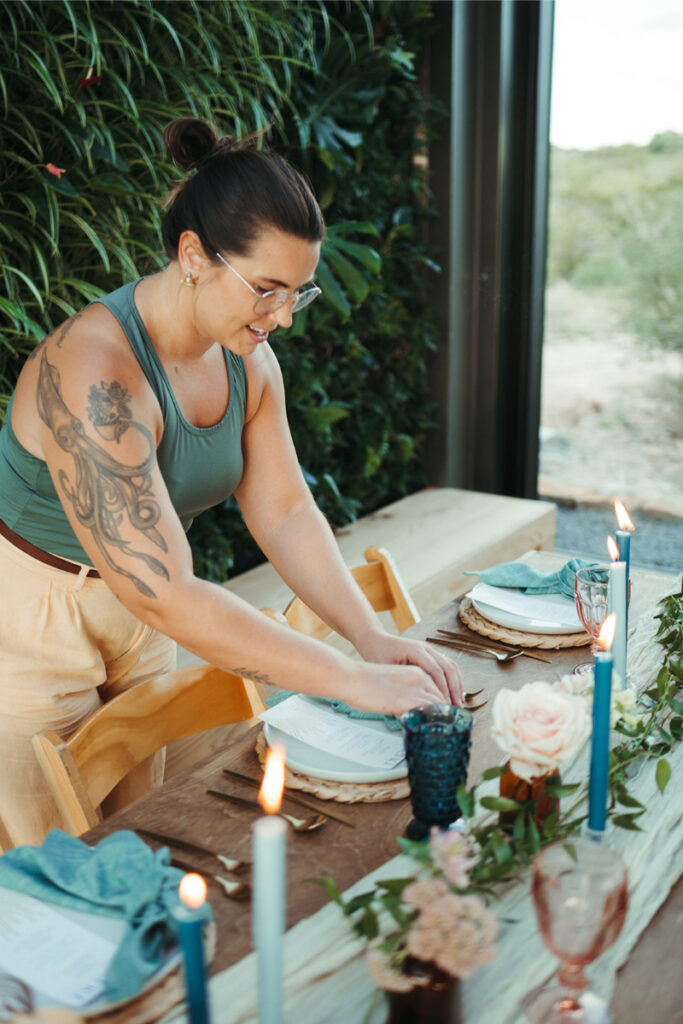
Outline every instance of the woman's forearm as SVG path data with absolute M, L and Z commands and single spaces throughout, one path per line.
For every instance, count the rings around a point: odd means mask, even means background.
M 261 548 L 287 585 L 333 629 L 352 643 L 361 654 L 368 637 L 383 631 L 382 624 L 344 562 L 332 530 L 322 514 L 314 504 L 309 504 L 293 513 L 269 532 L 267 536 L 258 538 Z

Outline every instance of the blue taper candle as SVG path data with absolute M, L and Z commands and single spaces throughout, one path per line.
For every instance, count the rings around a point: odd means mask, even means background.
M 174 909 L 173 913 L 179 929 L 179 939 L 183 955 L 185 980 L 190 1024 L 209 1024 L 210 1018 L 207 995 L 202 938 L 203 925 L 207 918 L 204 902 L 206 894 L 206 885 L 200 875 L 188 874 L 182 878 L 179 888 L 179 903 Z
M 588 827 L 595 831 L 605 830 L 607 803 L 609 763 L 609 748 L 612 674 L 613 660 L 610 649 L 602 649 L 595 654 L 594 669 L 594 685 L 592 719 L 592 737 L 589 785 L 589 804 Z M 609 616 L 601 631 L 601 643 L 605 627 L 610 622 L 609 630 L 614 628 L 614 616 Z

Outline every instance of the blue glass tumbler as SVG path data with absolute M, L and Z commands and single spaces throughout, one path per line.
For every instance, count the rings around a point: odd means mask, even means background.
M 407 827 L 406 834 L 411 840 L 425 839 L 433 825 L 445 829 L 461 815 L 457 799 L 457 790 L 466 780 L 471 742 L 472 716 L 466 709 L 440 704 L 416 707 L 405 712 L 400 719 L 403 726 L 408 775 L 414 818 Z

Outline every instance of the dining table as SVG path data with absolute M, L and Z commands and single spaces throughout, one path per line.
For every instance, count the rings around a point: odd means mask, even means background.
M 374 988 L 365 964 L 365 947 L 319 881 L 329 874 L 341 892 L 361 893 L 375 878 L 405 874 L 407 859 L 397 844 L 412 816 L 409 796 L 377 802 L 327 802 L 350 817 L 352 825 L 329 817 L 324 826 L 312 832 L 288 832 L 286 860 L 286 933 L 284 947 L 284 1024 L 360 1024 L 387 1020 L 384 998 L 373 998 Z M 666 1024 L 683 1019 L 683 979 L 679 963 L 683 924 L 683 813 L 680 783 L 673 779 L 668 792 L 651 797 L 656 806 L 643 818 L 643 833 L 611 834 L 625 858 L 657 825 L 661 807 L 673 808 L 656 843 L 668 842 L 665 869 L 649 848 L 637 856 L 651 860 L 659 875 L 655 885 L 639 879 L 636 890 L 648 891 L 642 907 L 636 899 L 630 935 L 588 970 L 590 978 L 610 998 L 614 1024 Z M 190 841 L 238 860 L 252 860 L 252 827 L 263 812 L 221 801 L 207 791 L 218 790 L 251 798 L 256 790 L 224 773 L 226 768 L 258 780 L 264 771 L 256 751 L 260 722 L 240 737 L 91 829 L 82 838 L 91 845 L 119 829 L 154 831 Z M 512 919 L 502 922 L 498 958 L 463 983 L 464 1024 L 515 1024 L 520 1018 L 517 986 L 547 982 L 557 965 L 537 935 L 527 880 L 517 890 Z M 206 872 L 209 899 L 215 924 L 215 947 L 210 966 L 209 992 L 214 1024 L 245 1024 L 258 1019 L 251 902 L 228 899 L 210 875 L 222 872 L 210 854 L 193 853 L 191 859 L 198 872 Z M 540 650 L 548 662 L 525 656 L 503 663 L 441 646 L 440 650 L 459 664 L 468 691 L 481 691 L 473 725 L 468 785 L 478 782 L 483 770 L 506 760 L 491 736 L 491 715 L 494 696 L 501 687 L 516 689 L 533 680 L 558 681 L 587 657 L 587 646 Z M 632 567 L 629 650 L 640 689 L 652 684 L 661 660 L 653 640 L 659 601 L 681 587 L 680 575 Z M 405 635 L 425 639 L 440 629 L 458 629 L 458 601 L 452 601 L 413 626 Z M 521 559 L 544 571 L 553 571 L 567 562 L 568 554 L 531 551 Z M 307 812 L 288 799 L 297 792 L 286 788 L 283 809 L 301 817 Z M 167 1012 L 163 1020 L 184 1019 L 181 1006 Z M 579 779 L 587 771 L 586 757 L 575 764 Z M 647 878 L 647 867 L 640 864 L 638 878 Z M 527 917 L 526 931 L 515 918 Z M 623 935 L 629 933 L 630 910 Z M 155 848 L 164 843 L 146 839 Z

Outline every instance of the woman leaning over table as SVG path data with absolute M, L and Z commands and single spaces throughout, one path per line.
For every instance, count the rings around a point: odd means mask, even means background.
M 59 820 L 32 752 L 31 736 L 47 728 L 65 736 L 112 695 L 174 666 L 175 642 L 223 669 L 286 688 L 340 698 L 363 710 L 398 713 L 422 702 L 462 701 L 462 683 L 455 665 L 423 643 L 387 634 L 345 567 L 332 534 L 303 479 L 287 423 L 281 372 L 267 338 L 319 293 L 313 282 L 324 230 L 321 212 L 303 176 L 278 155 L 217 138 L 209 124 L 188 117 L 168 124 L 163 137 L 176 165 L 191 173 L 169 195 L 161 229 L 169 263 L 163 271 L 128 284 L 77 313 L 43 340 L 22 369 L 0 439 L 0 558 L 5 597 L 0 625 L 0 815 L 14 843 L 39 842 Z M 196 578 L 185 533 L 195 515 L 234 493 L 251 534 L 288 585 L 354 646 L 364 660 L 352 659 L 323 644 L 278 625 L 222 587 Z M 161 779 L 163 755 L 140 767 L 110 800 L 109 811 Z

